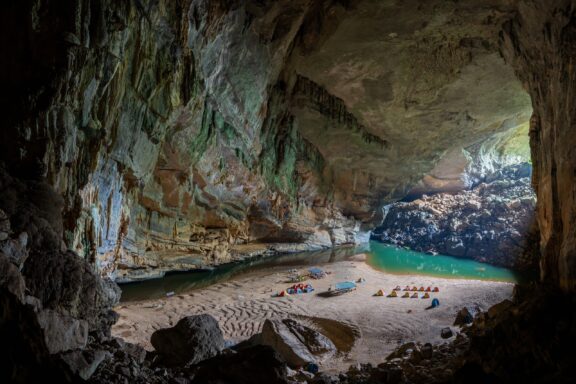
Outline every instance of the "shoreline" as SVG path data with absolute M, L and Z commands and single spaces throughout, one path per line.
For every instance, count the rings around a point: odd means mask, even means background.
M 159 299 L 124 302 L 115 308 L 121 317 L 112 330 L 113 335 L 151 350 L 150 337 L 155 330 L 172 326 L 183 317 L 194 314 L 207 313 L 215 317 L 227 339 L 235 343 L 242 341 L 259 332 L 265 319 L 293 318 L 302 321 L 321 332 L 326 331 L 325 322 L 331 321 L 330 329 L 340 335 L 347 334 L 350 345 L 349 351 L 342 351 L 336 358 L 319 363 L 323 370 L 336 372 L 347 369 L 354 362 L 378 364 L 397 346 L 407 341 L 441 343 L 440 330 L 445 327 L 451 327 L 455 333 L 459 330 L 452 326 L 456 313 L 465 305 L 478 305 L 484 310 L 501 301 L 511 297 L 514 284 L 479 280 L 448 279 L 417 275 L 396 275 L 376 270 L 365 262 L 366 254 L 360 254 L 343 261 L 320 265 L 331 274 L 320 280 L 306 280 L 316 288 L 312 293 L 282 297 L 271 297 L 274 293 L 282 290 L 293 284 L 287 282 L 287 266 L 281 266 L 249 272 L 212 285 L 185 293 Z M 439 294 L 431 294 L 430 299 L 412 299 L 380 297 L 372 296 L 381 288 L 387 296 L 396 285 L 403 286 L 439 286 Z M 326 298 L 318 294 L 326 291 L 328 287 L 341 280 L 355 280 L 362 277 L 367 281 L 358 285 L 358 290 L 336 297 Z M 440 299 L 440 307 L 429 310 L 425 309 L 434 297 Z

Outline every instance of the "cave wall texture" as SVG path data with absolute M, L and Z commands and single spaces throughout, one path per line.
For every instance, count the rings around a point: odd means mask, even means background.
M 76 382 L 61 365 L 84 355 L 86 346 L 108 334 L 116 315 L 112 309 L 119 299 L 118 286 L 97 274 L 119 279 L 147 278 L 163 271 L 223 262 L 270 247 L 289 250 L 357 242 L 363 229 L 379 221 L 380 206 L 410 192 L 462 188 L 462 173 L 479 178 L 530 119 L 530 138 L 540 233 L 542 280 L 570 292 L 576 288 L 574 119 L 576 7 L 573 1 L 501 0 L 454 2 L 436 0 L 378 1 L 311 0 L 277 1 L 191 0 L 30 0 L 0 2 L 0 111 L 3 117 L 0 141 L 0 336 L 8 348 L 0 348 L 0 380 L 4 382 Z M 569 342 L 562 324 L 547 309 L 541 313 L 551 324 L 520 317 L 510 324 L 536 326 L 527 333 L 513 333 L 502 327 L 489 336 L 486 355 L 502 366 L 501 356 L 513 356 L 521 339 L 527 355 L 555 366 L 555 356 L 534 352 L 533 345 L 556 342 L 544 331 L 534 343 L 524 341 L 544 329 Z M 553 305 L 554 310 L 570 310 L 571 306 Z M 517 342 L 503 342 L 502 334 Z
M 530 119 L 533 157 L 544 255 L 542 274 L 569 287 L 573 271 L 572 182 L 569 128 L 574 114 L 570 102 L 573 77 L 570 46 L 571 2 L 536 3 L 501 0 L 459 2 L 370 0 L 226 1 L 222 0 L 50 1 L 2 2 L 1 100 L 4 123 L 0 140 L 1 159 L 7 172 L 23 179 L 47 182 L 60 197 L 62 248 L 74 251 L 103 274 L 121 281 L 155 276 L 167 271 L 217 264 L 270 250 L 312 249 L 362 241 L 362 232 L 381 221 L 381 205 L 405 196 L 414 186 L 421 192 L 463 188 L 467 186 L 466 176 L 479 177 Z M 550 27 L 533 15 L 548 14 Z M 15 211 L 5 202 L 1 202 L 9 217 Z M 556 100 L 556 109 L 549 106 L 548 99 Z M 13 239 L 21 234 L 13 227 Z
M 531 95 L 534 112 L 530 121 L 530 140 L 533 164 L 533 183 L 538 197 L 537 210 L 538 223 L 541 235 L 541 278 L 545 281 L 559 285 L 566 290 L 574 290 L 576 286 L 576 139 L 574 132 L 576 117 L 576 71 L 574 66 L 576 58 L 576 4 L 572 1 L 554 1 L 548 2 L 524 1 L 519 3 L 517 16 L 505 24 L 502 39 L 503 51 L 508 61 L 514 65 L 517 74 Z

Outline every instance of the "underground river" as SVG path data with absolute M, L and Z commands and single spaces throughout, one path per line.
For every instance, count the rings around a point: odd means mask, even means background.
M 122 302 L 163 298 L 168 295 L 184 293 L 229 280 L 247 273 L 263 273 L 267 268 L 277 270 L 318 266 L 323 266 L 336 262 L 346 260 L 357 254 L 366 253 L 366 263 L 374 269 L 397 275 L 417 275 L 447 278 L 494 281 L 514 283 L 521 279 L 521 275 L 512 270 L 478 262 L 472 260 L 441 255 L 430 255 L 373 241 L 365 245 L 354 247 L 345 247 L 309 252 L 304 252 L 261 257 L 220 266 L 214 269 L 166 274 L 163 278 L 125 284 L 121 284 L 122 292 Z

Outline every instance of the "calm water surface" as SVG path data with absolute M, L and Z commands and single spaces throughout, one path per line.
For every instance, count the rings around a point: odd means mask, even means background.
M 370 244 L 370 251 L 368 255 L 367 263 L 374 268 L 390 273 L 399 274 L 416 274 L 443 277 L 446 278 L 458 278 L 512 282 L 517 282 L 518 276 L 511 270 L 482 263 L 471 260 L 442 255 L 430 255 L 373 241 Z
M 453 278 L 475 279 L 512 282 L 517 282 L 518 278 L 513 271 L 470 260 L 440 255 L 433 256 L 372 241 L 365 246 L 340 248 L 313 252 L 306 252 L 263 257 L 253 259 L 246 261 L 224 265 L 212 270 L 207 270 L 168 274 L 163 278 L 121 285 L 123 302 L 138 300 L 155 299 L 165 297 L 169 293 L 179 294 L 228 280 L 236 276 L 265 269 L 304 268 L 317 265 L 322 265 L 344 260 L 360 252 L 365 252 L 368 256 L 366 262 L 374 268 L 393 274 L 414 274 Z

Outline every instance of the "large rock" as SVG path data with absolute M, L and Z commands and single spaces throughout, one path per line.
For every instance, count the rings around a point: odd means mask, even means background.
M 474 317 L 470 311 L 467 307 L 463 307 L 457 314 L 455 320 L 453 324 L 453 325 L 458 326 L 463 326 L 469 324 L 473 322 Z
M 77 376 L 84 380 L 88 380 L 107 356 L 106 351 L 98 350 L 94 351 L 90 350 L 85 351 L 79 350 L 75 350 L 61 355 L 61 358 L 68 367 L 72 373 L 72 374 Z
M 200 315 L 190 316 L 181 319 L 174 327 L 159 330 L 154 332 L 151 337 L 151 343 L 154 347 L 161 357 L 164 364 L 172 366 L 190 364 L 194 364 L 214 356 L 224 348 L 224 342 L 223 335 L 216 320 L 212 316 L 205 314 Z
M 242 350 L 237 353 L 221 355 L 205 361 L 199 364 L 199 369 L 196 373 L 191 383 L 196 384 L 253 384 L 258 383 L 281 384 L 286 384 L 290 382 L 287 378 L 288 372 L 288 368 L 285 363 L 275 350 L 267 346 L 260 346 L 256 345 Z
M 263 326 L 261 334 L 254 340 L 258 343 L 270 346 L 282 356 L 289 365 L 297 367 L 302 366 L 310 362 L 314 362 L 325 359 L 334 354 L 336 348 L 330 339 L 320 333 L 293 320 L 289 319 L 282 320 L 266 320 Z
M 87 322 L 73 318 L 69 316 L 62 315 L 53 310 L 46 309 L 38 313 L 37 319 L 44 336 L 45 343 L 50 353 L 54 354 L 60 352 L 76 349 L 81 349 L 86 347 L 88 335 L 88 326 Z
M 381 220 L 381 205 L 401 197 L 440 161 L 454 163 L 448 155 L 509 132 L 529 119 L 530 99 L 499 54 L 497 44 L 501 23 L 515 8 L 503 0 L 455 2 L 432 0 L 426 2 L 360 1 L 230 1 L 218 0 L 121 2 L 102 0 L 89 6 L 68 0 L 39 7 L 30 2 L 3 10 L 2 33 L 17 42 L 3 47 L 2 56 L 14 58 L 1 64 L 5 127 L 0 134 L 0 157 L 10 171 L 36 181 L 43 179 L 58 192 L 59 205 L 47 200 L 39 188 L 23 188 L 23 196 L 49 209 L 29 226 L 31 239 L 46 231 L 56 213 L 60 228 L 50 240 L 75 251 L 103 275 L 125 280 L 158 276 L 169 270 L 187 270 L 234 260 L 233 247 L 248 243 L 297 242 L 313 248 L 359 242 L 358 232 Z M 20 224 L 28 224 L 28 210 L 22 210 Z M 14 204 L 4 211 L 10 215 L 19 210 Z M 447 171 L 432 173 L 441 181 Z M 7 204 L 1 195 L 0 208 Z

